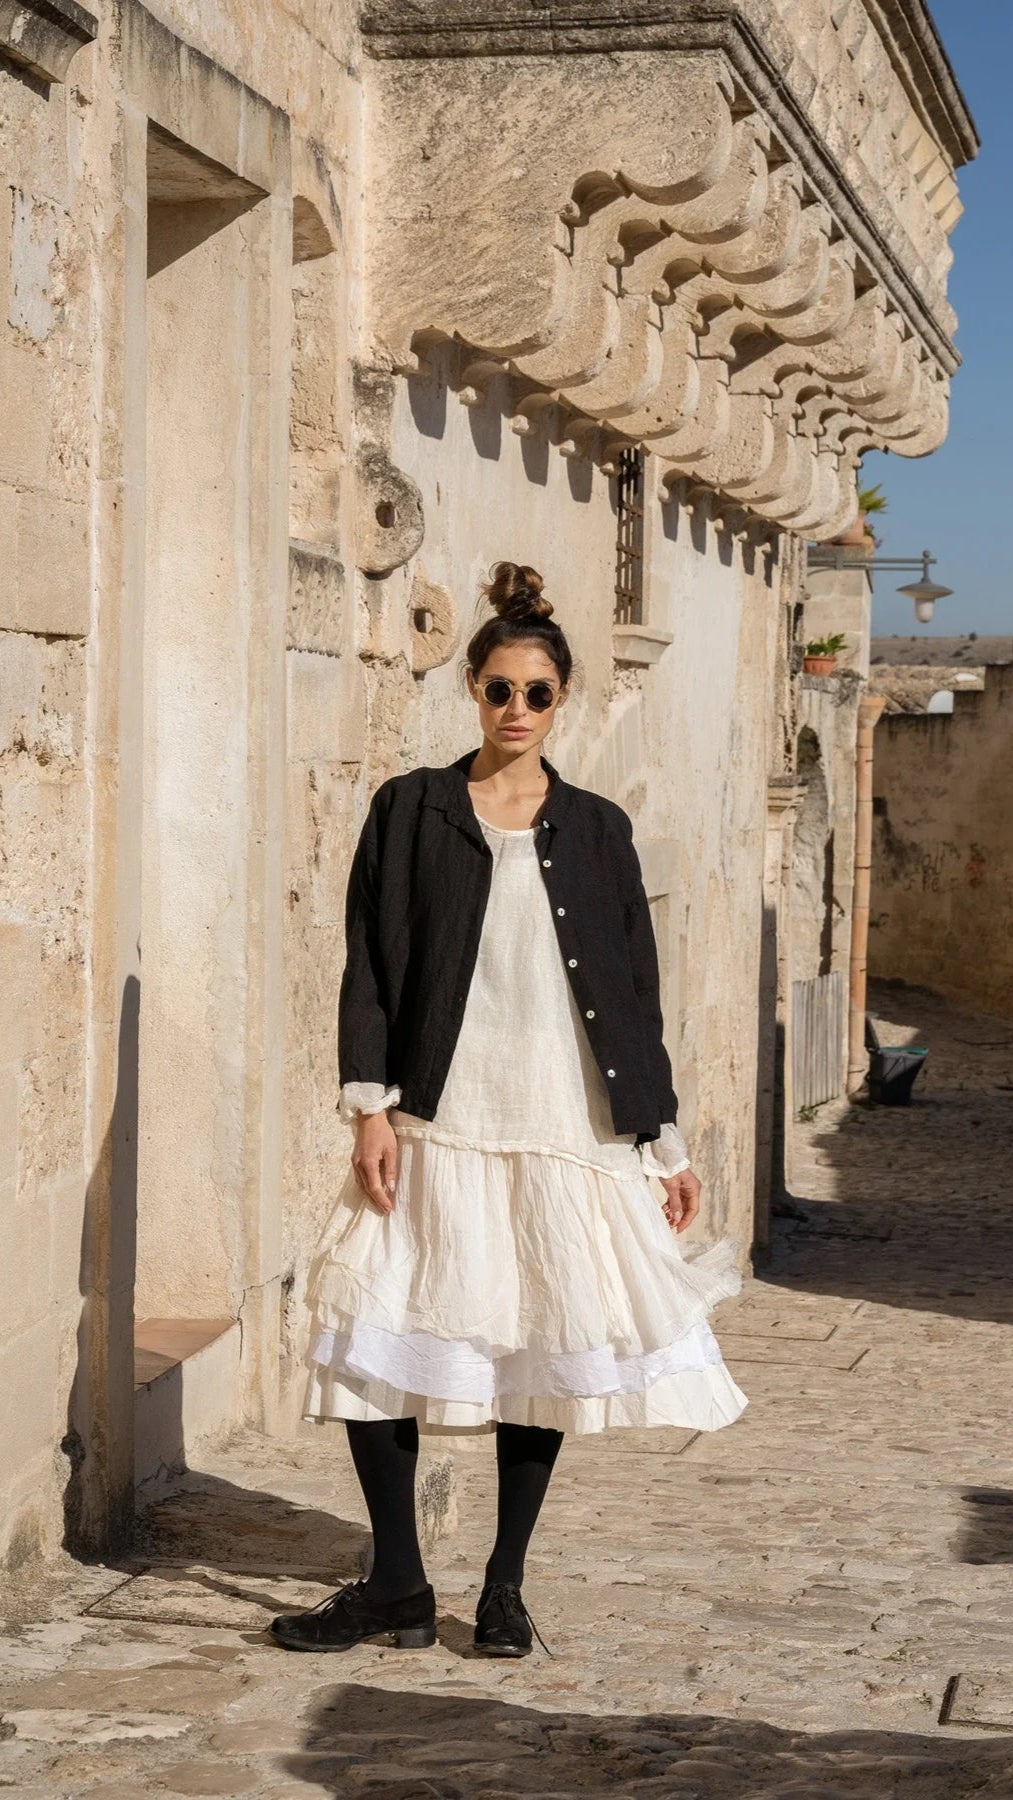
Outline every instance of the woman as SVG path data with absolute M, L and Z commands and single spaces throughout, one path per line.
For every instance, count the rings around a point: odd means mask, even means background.
M 564 1433 L 658 1424 L 714 1429 L 733 1420 L 747 1402 L 725 1369 L 704 1315 L 739 1286 L 731 1243 L 684 1260 L 675 1240 L 698 1215 L 700 1188 L 676 1125 L 676 1099 L 662 1033 L 656 946 L 627 814 L 611 802 L 561 780 L 540 749 L 568 695 L 573 657 L 535 570 L 500 562 L 486 591 L 494 611 L 467 646 L 467 687 L 478 708 L 483 744 L 444 769 L 421 768 L 386 781 L 374 796 L 350 872 L 346 915 L 347 957 L 339 999 L 340 1108 L 356 1125 L 352 1170 L 311 1267 L 309 1298 L 314 1317 L 305 1417 L 343 1419 L 374 1534 L 372 1573 L 312 1610 L 274 1621 L 274 1636 L 289 1649 L 341 1649 L 382 1633 L 411 1648 L 435 1641 L 435 1601 L 419 1552 L 413 1499 L 419 1428 L 495 1427 L 499 1485 L 497 1533 L 476 1615 L 475 1646 L 485 1654 L 523 1656 L 533 1639 L 521 1592 L 526 1550 Z M 659 1208 L 647 1175 L 659 1176 L 666 1198 Z

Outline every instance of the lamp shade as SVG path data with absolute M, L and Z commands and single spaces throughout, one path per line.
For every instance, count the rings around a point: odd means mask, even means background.
M 951 595 L 953 590 L 924 578 L 922 581 L 906 585 L 898 588 L 898 592 L 912 599 L 916 605 L 920 602 L 935 602 Z

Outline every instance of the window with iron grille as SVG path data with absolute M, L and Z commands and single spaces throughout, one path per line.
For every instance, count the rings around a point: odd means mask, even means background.
M 639 624 L 643 623 L 644 457 L 642 450 L 629 448 L 622 451 L 619 458 L 615 597 L 614 622 L 624 624 Z

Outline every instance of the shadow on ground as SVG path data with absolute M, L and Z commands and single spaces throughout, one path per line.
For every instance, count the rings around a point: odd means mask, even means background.
M 657 1794 L 677 1800 L 740 1800 L 888 1800 L 1004 1800 L 1013 1790 L 1013 1737 L 982 1741 L 893 1732 L 808 1733 L 787 1731 L 758 1721 L 682 1715 L 602 1716 L 537 1710 L 503 1701 L 349 1684 L 321 1690 L 307 1721 L 303 1750 L 284 1759 L 286 1772 L 336 1796 L 359 1791 L 363 1765 L 368 1763 L 370 1800 L 514 1800 L 514 1796 L 611 1797 L 634 1800 Z
M 228 1573 L 270 1572 L 312 1580 L 357 1576 L 361 1571 L 361 1558 L 371 1538 L 363 1526 L 267 1492 L 238 1486 L 213 1475 L 192 1471 L 181 1477 L 179 1490 L 145 1509 L 138 1517 L 130 1561 L 205 1563 Z
M 863 1102 L 827 1110 L 829 1123 L 795 1127 L 801 1158 L 817 1162 L 820 1197 L 810 1197 L 798 1176 L 793 1191 L 776 1203 L 771 1257 L 759 1277 L 766 1282 L 954 1317 L 1003 1323 L 1013 1321 L 1013 1207 L 1009 1204 L 1013 1158 L 1013 1021 L 967 1011 L 924 989 L 881 982 L 870 986 L 870 1011 L 890 1025 L 886 1039 L 926 1043 L 930 1053 L 909 1107 L 878 1106 Z

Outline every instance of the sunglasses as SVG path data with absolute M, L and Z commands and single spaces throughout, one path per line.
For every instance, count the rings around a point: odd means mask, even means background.
M 487 705 L 497 709 L 506 706 L 519 685 L 504 677 L 491 677 L 482 682 L 475 682 Z M 540 713 L 549 709 L 557 699 L 559 691 L 547 680 L 535 680 L 523 685 L 523 691 L 527 708 L 533 712 Z

